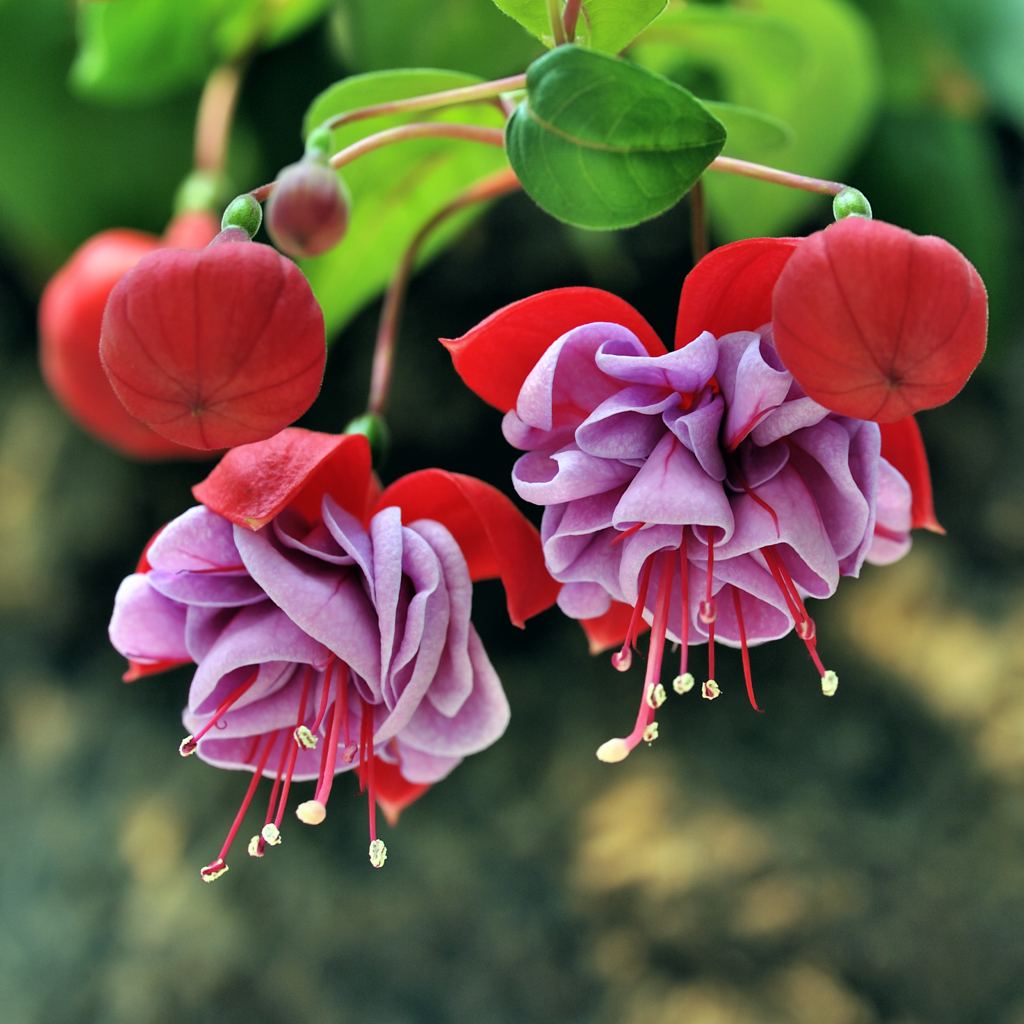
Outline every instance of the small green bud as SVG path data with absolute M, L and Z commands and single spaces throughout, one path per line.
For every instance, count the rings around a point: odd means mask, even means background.
M 858 217 L 866 219 L 872 219 L 872 211 L 870 203 L 864 194 L 855 188 L 847 187 L 835 196 L 833 202 L 833 211 L 835 220 L 838 221 L 847 217 Z
M 320 126 L 312 131 L 305 141 L 305 157 L 324 162 L 328 161 L 332 152 L 332 137 L 330 129 Z
M 377 414 L 367 412 L 350 421 L 343 431 L 348 434 L 361 434 L 367 437 L 369 441 L 374 464 L 378 466 L 383 463 L 387 456 L 390 442 L 390 433 L 384 418 Z
M 223 230 L 234 227 L 239 228 L 246 232 L 250 239 L 254 237 L 261 225 L 263 216 L 262 205 L 250 194 L 246 193 L 238 196 L 230 202 L 223 214 L 221 224 Z

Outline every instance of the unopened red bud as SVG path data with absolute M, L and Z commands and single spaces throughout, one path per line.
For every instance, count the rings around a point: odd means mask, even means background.
M 198 248 L 207 244 L 218 230 L 216 220 L 207 214 L 195 212 L 178 215 L 168 227 L 162 240 L 141 232 L 122 229 L 107 230 L 86 241 L 48 284 L 42 296 L 39 321 L 41 364 L 44 378 L 55 396 L 72 417 L 96 437 L 122 453 L 142 459 L 179 458 L 196 454 L 159 435 L 129 414 L 112 389 L 100 361 L 99 344 L 103 310 L 112 288 L 139 260 L 165 246 L 175 248 Z
M 344 236 L 348 221 L 348 203 L 341 180 L 330 166 L 314 158 L 308 158 L 287 167 L 281 172 L 267 205 L 267 229 L 275 244 L 284 252 L 296 258 L 316 256 L 334 247 Z
M 305 278 L 297 266 L 270 247 L 245 240 L 245 229 L 230 226 L 199 252 L 166 249 L 151 253 L 128 272 L 111 292 L 103 318 L 99 355 L 114 391 L 130 414 L 177 444 L 212 451 L 268 438 L 306 412 L 319 391 L 326 355 L 323 315 Z

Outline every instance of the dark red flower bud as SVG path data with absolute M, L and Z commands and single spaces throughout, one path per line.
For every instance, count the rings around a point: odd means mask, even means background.
M 148 459 L 195 457 L 195 452 L 167 440 L 130 415 L 115 395 L 100 362 L 99 345 L 103 311 L 113 286 L 142 258 L 163 246 L 200 247 L 207 244 L 217 231 L 217 221 L 208 214 L 194 212 L 178 216 L 168 228 L 162 243 L 156 236 L 123 228 L 105 231 L 86 241 L 48 283 L 41 300 L 39 320 L 41 370 L 48 386 L 69 414 L 85 429 L 123 454 Z
M 312 157 L 307 157 L 300 162 L 287 167 L 281 172 L 267 205 L 267 229 L 275 244 L 284 252 L 296 258 L 304 258 L 322 254 L 335 246 L 343 238 L 348 222 L 348 204 L 340 179 L 330 166 Z
M 299 268 L 267 246 L 247 241 L 243 231 L 228 229 L 200 252 L 165 250 L 147 255 L 112 291 L 103 320 L 100 355 L 111 384 L 129 412 L 167 438 L 195 449 L 214 450 L 266 439 L 307 411 L 319 391 L 326 355 L 323 313 Z
M 774 338 L 781 359 L 808 395 L 837 414 L 888 423 L 948 401 L 960 391 L 984 353 L 987 329 L 987 298 L 983 282 L 974 267 L 954 246 L 934 236 L 919 236 L 884 222 L 848 217 L 801 241 L 779 276 L 773 295 Z

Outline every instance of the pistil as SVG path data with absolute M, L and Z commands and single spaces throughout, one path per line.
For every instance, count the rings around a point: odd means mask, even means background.
M 671 597 L 673 570 L 671 554 L 667 552 L 660 558 L 660 571 L 647 665 L 639 709 L 634 727 L 629 736 L 609 739 L 596 750 L 598 759 L 607 763 L 615 763 L 625 759 L 641 741 L 652 742 L 657 738 L 657 729 L 654 720 L 655 709 L 664 701 L 664 688 L 659 684 L 666 638 L 669 607 Z M 652 555 L 647 564 L 651 566 L 658 555 Z M 643 607 L 639 600 L 637 607 Z

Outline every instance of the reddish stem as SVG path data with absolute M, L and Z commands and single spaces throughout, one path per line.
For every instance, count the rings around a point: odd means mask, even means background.
M 217 67 L 208 77 L 201 96 L 197 114 L 194 141 L 194 165 L 196 170 L 217 174 L 223 170 L 232 121 L 242 79 L 242 65 L 238 61 Z
M 470 205 L 498 197 L 519 188 L 519 182 L 512 170 L 504 169 L 476 183 L 445 206 L 424 224 L 413 238 L 402 257 L 384 299 L 374 353 L 367 409 L 369 413 L 380 414 L 384 411 L 391 383 L 396 345 L 404 300 L 409 280 L 422 247 L 433 231 L 449 217 Z
M 801 175 L 739 159 L 719 156 L 709 166 L 710 170 L 744 176 L 792 188 L 834 196 L 849 187 L 843 183 Z
M 384 146 L 405 140 L 428 137 L 441 137 L 480 142 L 500 147 L 504 146 L 504 129 L 445 122 L 423 122 L 399 126 L 381 131 L 366 137 L 341 150 L 331 158 L 330 163 L 336 170 L 366 154 Z M 252 190 L 250 194 L 260 202 L 266 201 L 277 184 L 276 180 Z

